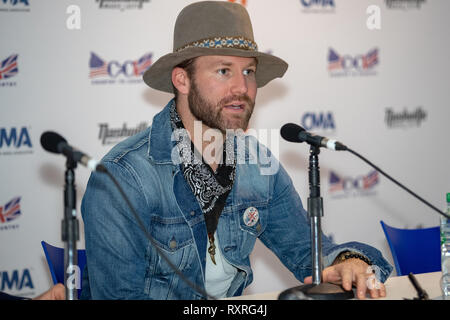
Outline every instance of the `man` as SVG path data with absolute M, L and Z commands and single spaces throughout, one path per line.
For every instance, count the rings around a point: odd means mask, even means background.
M 106 175 L 94 172 L 89 181 L 81 208 L 85 226 L 87 268 L 84 273 L 82 298 L 105 299 L 191 299 L 220 298 L 240 295 L 253 279 L 249 256 L 258 237 L 300 281 L 311 283 L 311 255 L 309 223 L 297 192 L 285 170 L 268 151 L 253 138 L 242 134 L 247 128 L 254 106 L 257 88 L 284 74 L 288 65 L 279 58 L 258 51 L 248 13 L 241 5 L 228 2 L 207 1 L 190 4 L 180 12 L 175 25 L 173 52 L 160 58 L 144 73 L 144 80 L 151 88 L 173 93 L 177 96 L 154 118 L 151 127 L 115 146 L 101 161 L 122 186 L 146 230 L 141 230 L 125 201 Z M 381 284 L 375 288 L 367 285 L 369 264 L 377 265 L 382 283 L 393 269 L 375 248 L 354 242 L 338 245 L 323 237 L 324 280 L 341 284 L 345 290 L 351 290 L 352 285 L 356 285 L 358 298 L 364 298 L 367 292 L 373 297 L 385 296 L 385 287 Z M 261 158 L 261 154 L 269 156 L 272 170 L 267 170 Z M 182 273 L 183 278 L 172 267 Z M 150 233 L 150 240 L 144 232 Z

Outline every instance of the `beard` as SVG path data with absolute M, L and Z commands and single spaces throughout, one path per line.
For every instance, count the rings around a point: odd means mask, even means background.
M 222 99 L 217 103 L 210 102 L 206 97 L 199 92 L 195 79 L 192 78 L 190 90 L 188 96 L 188 100 L 189 108 L 194 117 L 210 128 L 219 130 L 225 134 L 227 129 L 237 130 L 238 129 L 247 130 L 250 118 L 254 108 L 255 102 L 246 94 L 229 96 Z M 224 115 L 223 110 L 225 106 L 234 101 L 239 101 L 244 103 L 244 109 L 242 113 Z

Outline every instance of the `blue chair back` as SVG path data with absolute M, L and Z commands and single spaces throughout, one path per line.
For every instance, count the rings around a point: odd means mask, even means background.
M 415 274 L 440 271 L 441 269 L 440 242 L 440 230 L 439 226 L 435 227 L 419 229 L 400 229 L 392 227 L 380 221 L 391 251 L 394 260 L 396 271 L 398 276 L 407 275 L 411 273 Z
M 64 284 L 64 249 L 59 247 L 52 246 L 44 241 L 40 241 L 43 248 L 52 278 L 54 284 L 60 283 Z M 84 249 L 77 249 L 78 257 L 78 266 L 80 269 L 80 273 L 81 281 L 84 268 L 86 264 L 86 255 Z M 81 287 L 78 291 L 78 297 L 80 297 Z

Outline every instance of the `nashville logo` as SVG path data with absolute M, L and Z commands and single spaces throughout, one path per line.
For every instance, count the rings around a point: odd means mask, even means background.
M 98 139 L 102 141 L 102 145 L 108 145 L 115 144 L 126 138 L 134 135 L 146 129 L 149 125 L 145 122 L 141 122 L 140 124 L 133 128 L 128 128 L 125 122 L 122 127 L 118 128 L 109 128 L 109 125 L 107 123 L 103 123 L 99 124 L 99 134 Z
M 426 0 L 385 0 L 386 5 L 388 9 L 399 9 L 403 10 L 414 9 L 421 9 L 422 4 L 424 4 Z
M 102 9 L 118 9 L 121 11 L 132 9 L 142 9 L 144 3 L 147 3 L 151 0 L 97 0 L 95 1 L 99 3 L 99 8 Z
M 385 119 L 386 125 L 390 128 L 399 128 L 416 127 L 420 127 L 422 122 L 427 118 L 427 114 L 421 107 L 417 107 L 415 111 L 409 111 L 405 109 L 401 112 L 396 112 L 391 108 L 387 108 L 385 111 Z

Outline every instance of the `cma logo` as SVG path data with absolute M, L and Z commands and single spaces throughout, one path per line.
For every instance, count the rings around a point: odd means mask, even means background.
M 0 128 L 0 149 L 4 147 L 13 147 L 17 148 L 26 147 L 32 148 L 32 143 L 28 131 L 26 127 L 18 128 L 13 127 L 9 130 L 5 128 Z
M 5 4 L 9 3 L 14 6 L 20 3 L 24 4 L 25 6 L 29 6 L 29 1 L 27 0 L 2 0 L 2 3 Z
M 331 7 L 335 8 L 334 0 L 301 0 L 302 5 L 308 8 L 312 6 Z
M 335 130 L 336 128 L 334 117 L 332 112 L 323 112 L 317 113 L 309 112 L 302 115 L 301 121 L 303 128 L 308 131 L 313 129 L 330 130 Z
M 29 269 L 25 269 L 21 271 L 17 270 L 13 270 L 12 272 L 2 271 L 0 273 L 0 291 L 11 290 L 18 291 L 22 290 L 26 288 L 30 289 L 34 289 L 34 285 L 31 277 Z

